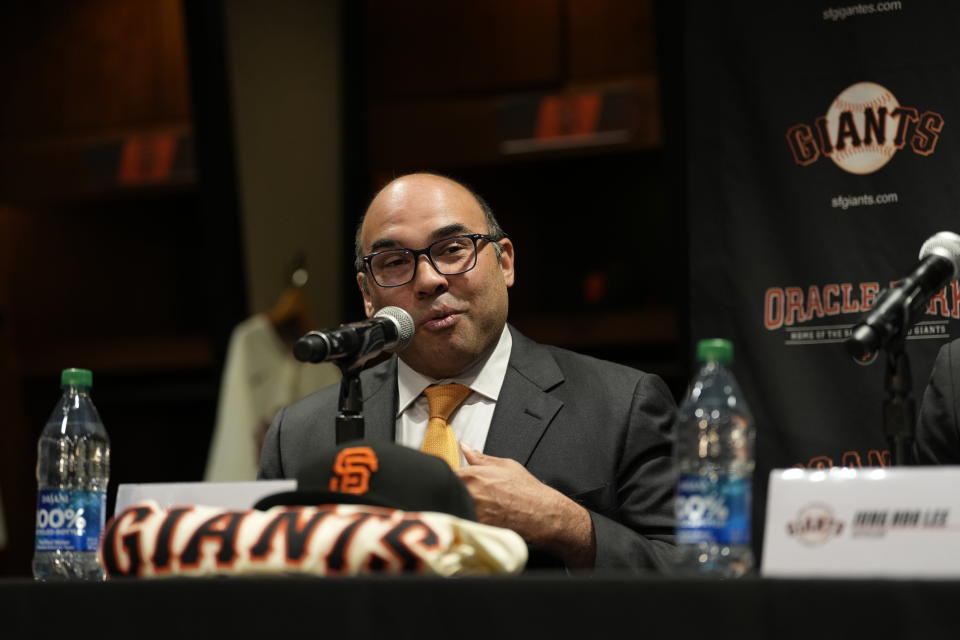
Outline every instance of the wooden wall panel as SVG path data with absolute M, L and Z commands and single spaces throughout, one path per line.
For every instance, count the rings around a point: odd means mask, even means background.
M 374 98 L 435 95 L 448 95 L 455 92 L 500 91 L 556 86 L 562 78 L 560 48 L 561 14 L 559 0 L 416 0 L 365 0 L 363 15 L 363 43 L 366 93 Z
M 0 45 L 0 81 L 8 90 L 0 104 L 0 140 L 8 142 L 106 132 L 119 129 L 185 121 L 189 113 L 181 6 L 179 0 L 78 0 L 67 2 L 56 0 L 11 3 L 0 10 L 0 20 L 7 24 Z
M 655 74 L 656 70 L 654 29 L 652 0 L 569 0 L 568 32 L 569 36 L 569 80 L 574 83 L 595 81 L 599 79 L 607 80 L 623 76 Z
M 365 0 L 361 14 L 361 45 L 353 54 L 363 58 L 363 104 L 368 159 L 376 176 L 424 168 L 438 169 L 513 162 L 521 158 L 553 154 L 564 156 L 658 147 L 661 141 L 658 84 L 656 75 L 653 0 L 464 0 L 457 2 L 422 0 L 414 3 L 395 0 Z M 602 96 L 604 119 L 590 139 L 540 141 L 540 121 L 519 122 L 507 111 L 511 103 L 530 102 L 535 116 L 537 100 L 587 91 Z M 626 99 L 615 99 L 614 94 L 625 92 Z
M 0 378 L 9 415 L 5 422 L 5 447 L 0 447 L 0 480 L 10 537 L 8 548 L 0 550 L 0 574 L 28 576 L 33 539 L 35 438 L 58 396 L 58 370 L 69 365 L 94 369 L 96 401 L 115 446 L 110 496 L 120 482 L 200 478 L 216 401 L 216 363 L 211 344 L 208 306 L 210 256 L 227 253 L 204 242 L 222 235 L 206 231 L 194 174 L 176 183 L 169 179 L 142 180 L 143 154 L 124 154 L 121 143 L 166 130 L 189 140 L 182 148 L 192 156 L 191 118 L 181 0 L 24 0 L 0 4 L 0 243 Z M 186 454 L 178 443 L 192 438 L 194 444 Z M 209 302 L 227 307 L 230 300 Z
M 8 282 L 15 308 L 18 339 L 25 350 L 39 346 L 90 340 L 125 339 L 192 331 L 198 333 L 204 328 L 204 318 L 191 316 L 190 294 L 196 274 L 186 273 L 189 264 L 197 264 L 199 249 L 184 232 L 184 227 L 192 226 L 197 215 L 190 196 L 159 198 L 141 202 L 100 202 L 58 210 L 33 210 L 19 214 L 30 221 L 18 235 L 15 255 L 19 256 L 20 271 Z
M 496 125 L 496 102 L 490 99 L 479 99 L 402 101 L 371 105 L 368 125 L 370 133 L 369 157 L 375 167 L 382 170 L 401 170 L 406 171 L 435 169 L 440 166 L 457 166 L 497 162 L 500 158 Z

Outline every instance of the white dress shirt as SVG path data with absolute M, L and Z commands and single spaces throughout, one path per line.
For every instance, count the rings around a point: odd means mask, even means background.
M 486 359 L 479 362 L 458 377 L 435 380 L 412 369 L 402 359 L 398 360 L 398 413 L 396 419 L 397 443 L 419 450 L 422 443 L 429 416 L 428 400 L 421 394 L 428 385 L 455 382 L 469 387 L 472 392 L 448 420 L 459 443 L 463 442 L 477 451 L 483 450 L 496 404 L 506 372 L 513 341 L 506 324 L 497 344 Z M 461 452 L 461 466 L 467 466 Z

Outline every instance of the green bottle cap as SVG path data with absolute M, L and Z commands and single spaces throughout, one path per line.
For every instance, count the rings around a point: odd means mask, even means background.
M 70 387 L 81 387 L 92 388 L 92 371 L 85 369 L 73 368 L 63 369 L 61 376 L 61 388 Z
M 705 339 L 698 341 L 697 348 L 697 359 L 702 362 L 713 361 L 728 364 L 733 361 L 733 346 L 730 340 L 715 338 L 713 339 Z

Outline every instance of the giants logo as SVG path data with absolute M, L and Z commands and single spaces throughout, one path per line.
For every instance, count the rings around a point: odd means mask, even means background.
M 375 452 L 369 447 L 349 447 L 341 450 L 338 454 L 333 467 L 333 471 L 336 475 L 330 478 L 329 485 L 331 491 L 361 495 L 369 492 L 369 483 L 372 473 L 378 470 L 379 462 Z
M 803 543 L 810 546 L 822 545 L 831 538 L 841 535 L 844 529 L 844 523 L 835 517 L 830 507 L 822 504 L 812 504 L 801 509 L 796 520 L 786 523 L 787 534 L 798 539 Z
M 856 174 L 869 174 L 883 167 L 892 157 L 894 153 L 908 145 L 914 153 L 925 156 L 934 153 L 944 122 L 943 116 L 930 110 L 920 113 L 917 108 L 901 106 L 891 92 L 876 83 L 862 82 L 850 86 L 838 95 L 824 116 L 817 117 L 813 125 L 799 123 L 787 129 L 786 138 L 795 162 L 802 166 L 810 165 L 822 156 L 828 156 L 843 170 Z

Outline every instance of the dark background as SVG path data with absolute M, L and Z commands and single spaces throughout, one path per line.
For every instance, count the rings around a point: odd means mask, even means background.
M 235 164 L 224 3 L 213 1 L 44 0 L 7 2 L 0 9 L 0 345 L 0 401 L 4 415 L 0 444 L 0 488 L 8 532 L 8 547 L 0 551 L 0 575 L 27 576 L 32 553 L 36 439 L 59 395 L 59 371 L 68 365 L 91 368 L 95 376 L 94 398 L 112 439 L 111 505 L 120 482 L 199 481 L 203 475 L 226 346 L 232 329 L 249 315 Z M 679 399 L 688 378 L 686 229 L 684 220 L 681 3 L 632 0 L 416 0 L 361 0 L 339 3 L 341 70 L 341 135 L 342 230 L 344 246 L 351 247 L 354 226 L 373 192 L 393 175 L 425 169 L 463 180 L 487 199 L 518 247 L 519 280 L 511 296 L 511 320 L 531 337 L 660 373 Z M 171 170 L 157 175 L 123 174 L 123 147 L 132 139 L 151 133 L 177 142 Z M 601 113 L 583 130 L 574 111 L 550 126 L 538 113 L 546 99 L 586 92 L 601 102 Z M 346 251 L 342 265 L 341 322 L 356 319 L 361 309 Z
M 684 68 L 688 105 L 684 128 L 687 147 L 691 336 L 718 334 L 733 339 L 738 355 L 734 367 L 757 424 L 757 467 L 754 475 L 755 545 L 762 532 L 767 480 L 773 468 L 897 465 L 884 429 L 886 353 L 868 367 L 854 362 L 841 341 L 792 345 L 789 329 L 850 328 L 862 319 L 864 309 L 815 318 L 768 330 L 763 323 L 765 292 L 792 286 L 804 292 L 831 283 L 878 283 L 883 288 L 911 273 L 923 242 L 937 232 L 956 228 L 960 162 L 955 126 L 960 117 L 960 52 L 955 45 L 960 16 L 956 6 L 930 0 L 898 3 L 844 3 L 841 7 L 865 9 L 838 20 L 828 19 L 828 3 L 688 3 L 686 55 L 697 62 Z M 826 155 L 807 167 L 796 164 L 785 137 L 788 127 L 825 115 L 832 101 L 848 87 L 861 82 L 880 84 L 905 106 L 938 113 L 944 122 L 934 153 L 924 155 L 901 149 L 881 169 L 860 175 L 842 170 Z M 907 381 L 918 406 L 938 350 L 959 332 L 958 316 L 927 312 L 915 320 L 942 323 L 942 334 L 907 338 L 904 350 L 912 372 Z M 836 196 L 897 193 L 897 202 L 841 209 L 831 205 Z

